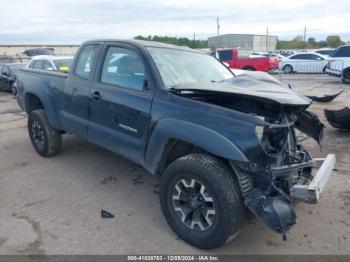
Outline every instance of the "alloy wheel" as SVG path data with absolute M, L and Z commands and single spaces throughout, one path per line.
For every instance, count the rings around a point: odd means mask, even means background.
M 186 225 L 190 229 L 198 231 L 206 231 L 213 225 L 216 218 L 216 212 L 214 200 L 204 184 L 197 180 L 193 179 L 182 179 L 176 183 L 173 190 L 172 195 L 173 206 L 175 211 L 178 215 L 182 223 Z

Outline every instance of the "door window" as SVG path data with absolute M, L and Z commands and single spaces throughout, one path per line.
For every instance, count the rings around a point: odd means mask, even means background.
M 290 59 L 301 60 L 305 60 L 309 59 L 308 55 L 306 54 L 298 54 L 300 55 L 295 55 L 292 57 L 290 57 Z
M 43 60 L 37 60 L 33 61 L 33 68 L 36 69 L 43 69 Z
M 317 55 L 313 54 L 309 54 L 311 60 L 320 60 L 318 61 L 325 60 L 323 58 Z
M 131 50 L 124 48 L 114 47 L 110 47 L 107 52 L 104 63 L 101 76 L 101 82 L 108 84 L 114 85 L 119 87 L 123 87 L 138 90 L 143 90 L 145 81 L 145 68 L 141 58 L 137 53 Z
M 79 76 L 85 79 L 91 79 L 92 74 L 93 70 L 94 62 L 96 58 L 98 47 L 98 45 L 87 45 L 83 47 L 83 48 L 80 52 L 78 59 L 75 66 L 74 73 Z
M 53 68 L 50 62 L 46 60 L 44 60 L 42 66 L 44 67 L 42 69 L 46 70 L 50 69 L 53 70 Z

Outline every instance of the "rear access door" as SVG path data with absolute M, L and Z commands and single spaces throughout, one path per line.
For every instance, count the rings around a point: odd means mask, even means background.
M 87 140 L 87 135 L 89 116 L 88 110 L 90 98 L 90 88 L 99 54 L 102 48 L 103 44 L 100 44 L 88 44 L 83 46 L 80 50 L 77 58 L 73 66 L 74 70 L 70 74 L 66 81 L 64 92 L 64 102 L 63 109 L 61 112 L 61 119 L 64 130 L 68 132 L 76 135 Z

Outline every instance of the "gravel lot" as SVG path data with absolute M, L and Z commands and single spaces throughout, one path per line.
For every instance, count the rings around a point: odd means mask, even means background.
M 325 121 L 323 111 L 324 107 L 339 109 L 350 104 L 350 86 L 343 86 L 348 89 L 333 102 L 326 104 L 316 103 L 310 108 L 318 114 L 327 126 L 322 151 L 315 142 L 307 140 L 306 144 L 315 157 L 322 157 L 329 153 L 336 153 L 337 159 L 336 170 L 318 205 L 309 205 L 298 202 L 297 213 L 299 222 L 291 231 L 286 242 L 282 242 L 282 237 L 263 226 L 256 218 L 250 218 L 239 237 L 222 248 L 208 252 L 196 249 L 180 240 L 171 230 L 166 223 L 161 212 L 158 197 L 158 179 L 150 175 L 140 167 L 121 157 L 106 150 L 69 135 L 64 136 L 62 154 L 51 158 L 43 158 L 35 153 L 28 136 L 26 126 L 26 116 L 19 108 L 13 96 L 6 93 L 0 93 L 0 254 L 197 254 L 202 253 L 225 254 L 350 254 L 350 132 L 333 129 Z M 305 82 L 296 87 L 303 94 L 332 92 L 340 87 L 325 81 L 311 85 Z M 113 219 L 101 219 L 100 214 L 102 208 L 116 215 Z

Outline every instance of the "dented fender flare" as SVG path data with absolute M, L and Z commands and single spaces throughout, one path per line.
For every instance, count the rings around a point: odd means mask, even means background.
M 205 127 L 189 122 L 183 120 L 167 119 L 163 119 L 158 122 L 151 135 L 146 152 L 145 161 L 145 166 L 152 174 L 156 173 L 159 164 L 163 156 L 168 141 L 172 139 L 183 141 L 192 144 L 201 148 L 214 155 L 230 160 L 234 160 L 242 162 L 250 162 L 239 148 L 231 141 L 220 133 Z

